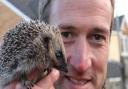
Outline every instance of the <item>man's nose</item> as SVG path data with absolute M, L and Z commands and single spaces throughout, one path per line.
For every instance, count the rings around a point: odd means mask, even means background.
M 76 72 L 77 70 L 77 73 L 83 73 L 92 66 L 92 53 L 91 49 L 92 49 L 89 44 L 87 40 L 83 37 L 79 37 L 77 40 L 77 41 L 74 46 L 74 51 L 73 49 L 72 54 L 70 60 L 70 65 L 71 65 L 73 69 L 75 69 Z

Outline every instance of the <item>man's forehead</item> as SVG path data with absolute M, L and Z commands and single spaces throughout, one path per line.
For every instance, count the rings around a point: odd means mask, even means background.
M 109 9 L 109 6 L 111 6 L 111 4 L 110 0 L 54 0 L 52 4 L 53 4 L 52 7 L 50 17 L 50 23 L 52 23 L 57 25 L 62 24 L 73 24 L 73 26 L 80 27 L 85 26 L 85 22 L 87 26 L 88 21 L 89 22 L 91 22 L 88 24 L 95 22 L 101 22 L 101 21 L 103 22 L 103 26 L 108 29 L 109 29 L 110 26 L 109 26 L 111 22 L 112 14 L 112 10 Z M 95 19 L 98 18 L 100 19 Z M 80 26 L 75 26 L 78 25 Z M 101 23 L 100 24 L 101 26 Z M 105 25 L 107 26 L 104 26 Z
M 52 1 L 52 5 L 58 6 L 62 6 L 73 5 L 86 4 L 91 3 L 91 4 L 95 3 L 96 4 L 100 4 L 104 5 L 108 8 L 111 8 L 112 7 L 111 0 L 52 0 L 51 3 Z
M 51 10 L 51 14 L 53 17 L 55 13 L 56 14 L 58 13 L 59 15 L 62 14 L 63 11 L 63 14 L 71 12 L 69 13 L 72 13 L 72 11 L 78 13 L 76 14 L 83 12 L 87 14 L 91 12 L 94 13 L 99 11 L 99 10 L 103 12 L 104 13 L 108 13 L 106 14 L 112 15 L 112 13 L 113 13 L 111 4 L 110 0 L 53 0 L 52 3 Z
M 52 0 L 52 4 L 51 11 L 54 12 L 58 11 L 62 10 L 60 11 L 65 10 L 75 10 L 77 8 L 82 9 L 80 8 L 86 9 L 94 7 L 101 7 L 101 10 L 103 8 L 111 13 L 113 13 L 112 10 L 112 5 L 110 0 Z

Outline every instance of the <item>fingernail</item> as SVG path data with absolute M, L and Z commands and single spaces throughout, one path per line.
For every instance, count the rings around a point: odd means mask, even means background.
M 52 78 L 55 78 L 56 81 L 59 77 L 59 71 L 55 69 L 53 69 L 52 74 Z

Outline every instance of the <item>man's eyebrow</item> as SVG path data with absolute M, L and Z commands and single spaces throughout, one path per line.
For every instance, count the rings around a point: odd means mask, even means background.
M 66 25 L 61 24 L 58 26 L 60 29 L 67 30 L 71 30 L 78 29 L 72 25 L 67 24 L 69 25 L 65 24 Z
M 92 29 L 94 30 L 93 31 L 96 33 L 101 33 L 105 34 L 110 35 L 110 29 L 100 28 L 96 27 Z

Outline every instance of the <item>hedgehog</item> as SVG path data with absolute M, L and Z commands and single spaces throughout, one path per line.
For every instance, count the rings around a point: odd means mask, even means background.
M 52 68 L 55 68 L 59 70 L 64 73 L 67 72 L 67 66 L 66 62 L 65 51 L 62 38 L 61 35 L 61 33 L 57 27 L 35 20 L 36 21 L 27 21 L 23 20 L 14 27 L 9 30 L 4 36 L 3 43 L 1 44 L 0 51 L 0 83 L 3 88 L 7 85 L 16 80 L 22 84 L 25 88 L 26 89 L 31 89 L 33 85 L 34 84 L 38 82 L 39 80 L 40 79 L 46 76 L 50 72 Z M 38 74 L 34 79 L 30 80 L 29 81 L 28 77 L 26 76 L 36 69 L 37 72 L 38 70 Z

